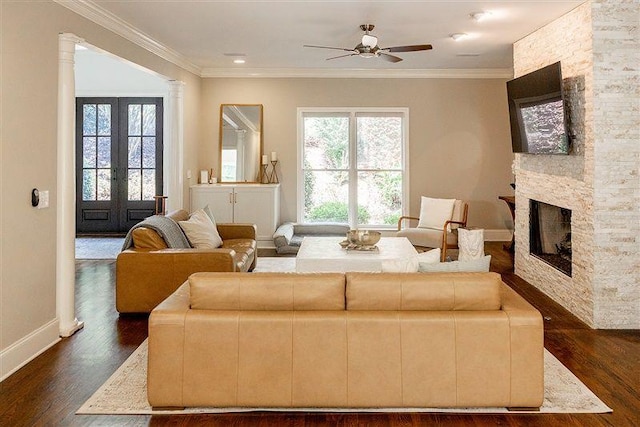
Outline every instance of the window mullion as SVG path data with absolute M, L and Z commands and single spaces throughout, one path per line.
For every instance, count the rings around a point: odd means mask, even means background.
M 357 136 L 356 113 L 351 111 L 349 121 L 349 199 L 349 222 L 352 228 L 358 228 L 358 199 L 357 194 L 358 187 L 357 164 Z

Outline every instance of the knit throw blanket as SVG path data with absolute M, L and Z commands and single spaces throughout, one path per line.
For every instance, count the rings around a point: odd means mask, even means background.
M 123 251 L 131 247 L 133 244 L 132 234 L 133 230 L 139 227 L 144 227 L 152 229 L 158 233 L 165 241 L 169 248 L 189 248 L 191 247 L 187 239 L 179 225 L 172 219 L 164 216 L 154 215 L 133 226 L 126 235 L 122 249 Z

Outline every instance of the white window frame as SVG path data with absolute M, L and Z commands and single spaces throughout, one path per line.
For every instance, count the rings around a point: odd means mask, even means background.
M 304 210 L 304 172 L 303 168 L 304 134 L 304 115 L 316 113 L 323 114 L 333 113 L 340 114 L 349 114 L 350 123 L 349 132 L 349 224 L 352 228 L 356 228 L 357 216 L 357 179 L 357 158 L 355 117 L 360 113 L 376 113 L 381 114 L 390 113 L 402 115 L 402 173 L 403 177 L 402 184 L 402 216 L 408 215 L 409 209 L 409 183 L 410 179 L 409 160 L 409 108 L 405 107 L 297 107 L 297 221 L 302 222 Z M 396 229 L 392 224 L 388 226 L 376 226 L 377 229 L 384 230 Z

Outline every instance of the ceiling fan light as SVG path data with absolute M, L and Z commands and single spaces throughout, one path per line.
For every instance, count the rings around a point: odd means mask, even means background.
M 470 13 L 471 18 L 477 22 L 480 22 L 490 17 L 492 13 L 488 12 L 476 12 L 471 14 Z
M 459 41 L 468 38 L 468 34 L 464 33 L 455 33 L 450 35 L 450 37 L 455 41 Z
M 370 34 L 364 34 L 362 38 L 362 45 L 365 46 L 372 48 L 376 46 L 378 41 L 377 37 L 369 35 Z

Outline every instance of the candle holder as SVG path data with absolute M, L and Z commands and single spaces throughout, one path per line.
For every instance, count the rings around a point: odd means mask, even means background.
M 270 178 L 268 172 L 268 164 L 262 164 L 261 167 L 262 169 L 260 182 L 264 184 L 265 183 L 269 183 Z
M 269 183 L 279 183 L 278 174 L 277 176 L 276 166 L 278 162 L 277 160 L 273 161 L 272 159 L 271 163 L 272 167 L 272 171 L 269 177 Z

